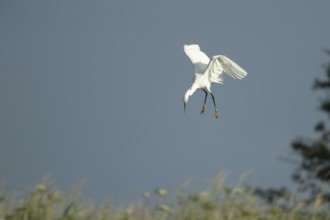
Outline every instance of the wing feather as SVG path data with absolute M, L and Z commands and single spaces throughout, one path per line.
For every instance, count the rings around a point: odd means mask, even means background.
M 193 45 L 184 45 L 184 51 L 193 64 L 195 73 L 199 73 L 202 74 L 205 70 L 210 61 L 210 59 L 205 53 L 201 51 L 199 45 L 195 44 L 191 44 Z
M 247 72 L 241 67 L 236 63 L 227 57 L 222 55 L 218 55 L 213 57 L 206 69 L 204 73 L 209 75 L 209 79 L 213 82 L 217 83 L 221 83 L 223 82 L 222 78 L 223 72 L 224 72 L 235 79 L 243 79 L 247 74 Z

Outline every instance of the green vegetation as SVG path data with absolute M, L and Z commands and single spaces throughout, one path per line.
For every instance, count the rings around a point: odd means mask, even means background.
M 302 191 L 308 191 L 310 198 L 315 199 L 319 194 L 323 194 L 329 204 L 330 202 L 330 130 L 329 117 L 325 119 L 317 122 L 313 128 L 317 135 L 313 138 L 299 137 L 292 143 L 291 148 L 299 159 L 299 163 L 296 163 L 296 167 L 292 175 L 292 178 Z M 313 85 L 313 89 L 323 92 L 319 99 L 319 110 L 328 116 L 330 116 L 330 66 L 330 62 L 324 65 L 324 77 L 320 78 L 316 78 Z M 330 57 L 330 50 L 325 50 L 325 51 Z
M 228 187 L 225 182 L 226 174 L 221 174 L 214 179 L 210 185 L 203 190 L 193 193 L 187 193 L 189 187 L 170 195 L 166 189 L 158 188 L 151 192 L 144 193 L 140 201 L 123 207 L 120 205 L 109 202 L 105 202 L 99 205 L 95 205 L 82 196 L 79 189 L 74 189 L 67 192 L 58 191 L 49 184 L 45 183 L 41 183 L 37 185 L 28 193 L 19 193 L 15 192 L 3 195 L 0 194 L 0 219 L 17 220 L 92 220 L 104 220 L 108 219 L 123 220 L 136 219 L 151 220 L 155 219 L 160 220 L 169 220 L 173 219 L 182 220 L 187 219 L 191 220 L 208 219 L 223 220 L 240 219 L 277 220 L 281 219 L 286 220 L 311 220 L 323 220 L 330 219 L 329 207 L 329 203 L 322 203 L 322 195 L 320 195 L 313 201 L 305 201 L 302 199 L 298 199 L 297 195 L 287 193 L 282 195 L 282 198 L 278 199 L 276 203 L 270 204 L 266 203 L 251 190 L 244 188 L 239 183 L 237 187 Z

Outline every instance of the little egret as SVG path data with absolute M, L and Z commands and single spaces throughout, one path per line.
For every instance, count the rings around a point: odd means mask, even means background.
M 195 77 L 192 85 L 187 91 L 184 96 L 184 112 L 189 98 L 196 90 L 200 90 L 204 91 L 205 95 L 203 107 L 201 113 L 203 115 L 206 111 L 206 106 L 205 106 L 208 94 L 209 93 L 211 94 L 213 102 L 215 109 L 215 115 L 217 119 L 221 116 L 216 106 L 214 96 L 211 91 L 211 83 L 223 83 L 223 72 L 224 72 L 235 79 L 243 79 L 247 75 L 246 71 L 233 61 L 227 57 L 223 55 L 219 55 L 213 56 L 212 60 L 203 52 L 200 49 L 199 45 L 195 44 L 190 45 L 184 45 L 184 51 L 193 64 L 194 66 Z

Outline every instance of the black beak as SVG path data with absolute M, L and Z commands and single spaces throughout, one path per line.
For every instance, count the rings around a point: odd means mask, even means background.
M 186 107 L 186 103 L 184 101 L 184 112 L 185 114 Z

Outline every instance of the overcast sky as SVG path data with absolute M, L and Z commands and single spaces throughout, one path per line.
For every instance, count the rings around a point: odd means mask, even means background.
M 299 136 L 313 136 L 313 126 L 323 115 L 317 111 L 317 101 L 320 94 L 311 90 L 312 81 L 323 74 L 322 65 L 329 59 L 321 50 L 330 47 L 330 1 L 313 1 L 173 1 L 138 0 L 134 1 L 88 1 L 84 0 L 30 1 L 2 0 L 0 5 L 0 181 L 9 189 L 31 187 L 45 175 L 49 175 L 57 187 L 66 188 L 82 180 L 86 181 L 84 192 L 95 198 L 124 198 L 131 193 L 141 193 L 159 186 L 176 190 L 185 179 L 192 178 L 198 181 L 203 181 L 216 175 L 221 170 L 229 170 L 234 181 L 244 172 L 253 171 L 248 179 L 250 183 L 267 187 L 287 186 L 291 184 L 290 175 L 295 167 L 278 159 L 282 156 L 292 156 L 289 143 Z M 203 92 L 197 92 L 190 98 L 185 115 L 183 111 L 183 95 L 191 85 L 193 77 L 193 67 L 183 51 L 183 44 L 198 43 L 209 56 L 224 54 L 239 63 L 249 74 L 243 81 L 235 80 L 229 77 L 224 78 L 225 85 L 213 85 L 212 89 L 222 116 L 220 120 L 215 119 L 211 99 L 207 103 L 207 115 L 200 115 L 204 96 Z

